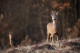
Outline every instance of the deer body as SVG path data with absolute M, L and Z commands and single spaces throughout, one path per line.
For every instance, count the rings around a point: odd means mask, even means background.
M 49 39 L 49 37 L 52 43 L 53 46 L 54 35 L 57 35 L 57 40 L 59 44 L 58 34 L 59 28 L 57 21 L 57 16 L 56 12 L 52 14 L 52 22 L 48 23 L 47 26 L 47 42 Z M 60 44 L 59 45 L 60 47 Z
M 57 31 L 57 23 L 50 22 L 47 26 L 47 32 L 51 34 L 58 32 Z

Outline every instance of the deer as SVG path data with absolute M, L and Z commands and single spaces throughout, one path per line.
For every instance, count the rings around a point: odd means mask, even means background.
M 54 11 L 53 13 L 53 10 L 51 14 L 52 22 L 48 23 L 47 26 L 47 41 L 48 43 L 50 38 L 51 41 L 53 46 L 54 40 L 54 35 L 57 35 L 57 40 L 59 44 L 59 48 L 60 46 L 58 35 L 58 29 L 59 31 L 58 27 L 59 27 L 57 22 L 58 12 L 59 11 Z

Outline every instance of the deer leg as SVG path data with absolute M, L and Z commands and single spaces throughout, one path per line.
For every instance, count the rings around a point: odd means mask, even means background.
M 53 35 L 51 35 L 52 39 L 52 46 L 54 42 L 53 43 L 54 39 Z
M 52 36 L 50 34 L 50 41 L 52 41 Z
M 47 31 L 47 43 L 49 40 L 49 33 Z

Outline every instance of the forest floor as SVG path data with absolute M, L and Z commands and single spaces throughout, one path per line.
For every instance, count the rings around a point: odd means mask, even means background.
M 50 42 L 44 41 L 43 41 L 39 43 L 34 45 L 22 46 L 13 48 L 9 48 L 3 51 L 0 52 L 5 53 L 80 53 L 80 38 L 75 39 L 65 40 L 60 40 L 60 48 L 58 42 L 56 40 L 55 42 L 53 46 L 52 46 Z

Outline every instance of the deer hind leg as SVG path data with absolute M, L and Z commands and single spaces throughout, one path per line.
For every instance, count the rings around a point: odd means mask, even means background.
M 49 33 L 47 31 L 47 43 L 49 40 Z
M 50 34 L 50 41 L 52 41 L 52 36 Z
M 53 36 L 55 35 L 51 35 L 52 39 L 51 40 L 51 45 L 53 45 L 54 41 L 54 37 Z

